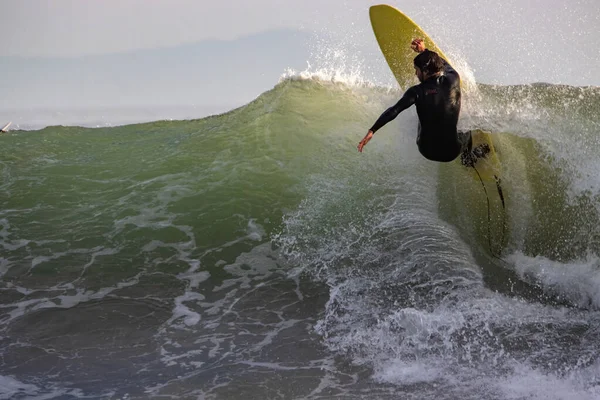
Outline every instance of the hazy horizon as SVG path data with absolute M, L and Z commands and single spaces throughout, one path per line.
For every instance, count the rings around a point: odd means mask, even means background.
M 309 53 L 306 45 L 308 36 L 295 31 L 284 30 L 252 35 L 233 41 L 214 40 L 157 49 L 143 49 L 120 53 L 71 57 L 0 57 L 4 72 L 1 88 L 4 95 L 0 99 L 0 121 L 12 120 L 16 127 L 35 128 L 50 124 L 71 124 L 78 123 L 93 126 L 138 122 L 146 120 L 197 118 L 227 111 L 251 101 L 263 92 L 275 86 L 286 68 L 305 68 Z M 288 46 L 295 48 L 295 53 L 280 59 L 279 53 Z

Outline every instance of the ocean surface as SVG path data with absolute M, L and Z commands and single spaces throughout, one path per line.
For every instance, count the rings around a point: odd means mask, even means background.
M 503 167 L 501 180 L 507 208 L 503 211 L 494 185 L 484 189 L 472 172 L 456 163 L 440 164 L 424 160 L 416 148 L 417 116 L 412 108 L 377 133 L 361 155 L 355 147 L 381 112 L 396 102 L 403 92 L 360 81 L 328 78 L 317 74 L 287 74 L 276 86 L 242 107 L 206 118 L 95 128 L 52 126 L 37 130 L 13 130 L 0 137 L 0 399 L 600 399 L 600 88 L 549 85 L 497 86 L 469 84 L 458 128 L 491 130 Z

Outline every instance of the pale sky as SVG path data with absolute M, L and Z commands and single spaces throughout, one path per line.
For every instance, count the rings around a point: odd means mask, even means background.
M 335 18 L 336 11 L 344 1 L 283 0 L 93 0 L 0 0 L 0 13 L 3 17 L 0 40 L 0 52 L 5 55 L 76 56 L 86 54 L 101 54 L 143 48 L 150 48 L 189 43 L 210 39 L 230 39 L 275 28 L 315 28 L 315 21 L 328 22 Z M 363 4 L 367 8 L 368 1 L 350 1 L 349 3 Z
M 348 35 L 358 32 L 369 33 L 368 7 L 379 2 L 363 0 L 0 0 L 0 14 L 3 20 L 0 30 L 0 54 L 7 56 L 15 55 L 40 56 L 98 54 L 142 48 L 162 47 L 211 39 L 230 39 L 275 28 L 301 28 L 312 31 L 323 28 L 332 34 Z M 534 47 L 552 47 L 571 52 L 579 46 L 590 46 L 587 51 L 594 53 L 590 60 L 598 62 L 600 39 L 600 0 L 444 0 L 391 0 L 387 2 L 408 14 L 432 36 L 444 36 L 449 40 L 469 38 L 468 46 L 478 46 L 480 40 L 487 45 L 516 39 L 520 41 L 512 48 L 523 49 L 530 45 Z

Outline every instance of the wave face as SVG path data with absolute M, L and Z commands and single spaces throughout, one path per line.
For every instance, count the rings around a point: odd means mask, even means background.
M 198 120 L 167 121 L 110 128 L 50 127 L 37 131 L 13 131 L 0 137 L 0 257 L 1 395 L 6 397 L 85 398 L 284 398 L 591 399 L 600 397 L 600 337 L 599 180 L 600 89 L 541 85 L 503 87 L 480 85 L 467 92 L 460 129 L 478 127 L 492 131 L 503 166 L 502 186 L 507 199 L 505 216 L 494 188 L 488 188 L 490 218 L 482 185 L 463 166 L 431 163 L 420 156 L 415 145 L 417 117 L 411 109 L 380 131 L 361 155 L 354 148 L 373 121 L 402 93 L 358 82 L 346 82 L 293 74 L 251 103 L 228 113 Z

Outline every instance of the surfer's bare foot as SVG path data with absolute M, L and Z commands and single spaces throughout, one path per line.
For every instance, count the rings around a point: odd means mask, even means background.
M 466 167 L 473 167 L 476 161 L 476 159 L 472 152 L 466 151 L 464 151 L 461 155 L 461 164 Z
M 488 144 L 487 143 L 483 143 L 478 146 L 472 150 L 473 154 L 476 156 L 474 157 L 480 158 L 484 157 L 490 152 L 490 148 Z
M 472 149 L 472 151 L 465 150 L 461 155 L 461 162 L 463 166 L 470 167 L 474 167 L 474 166 L 478 159 L 486 157 L 490 151 L 490 147 L 487 143 L 483 143 Z

